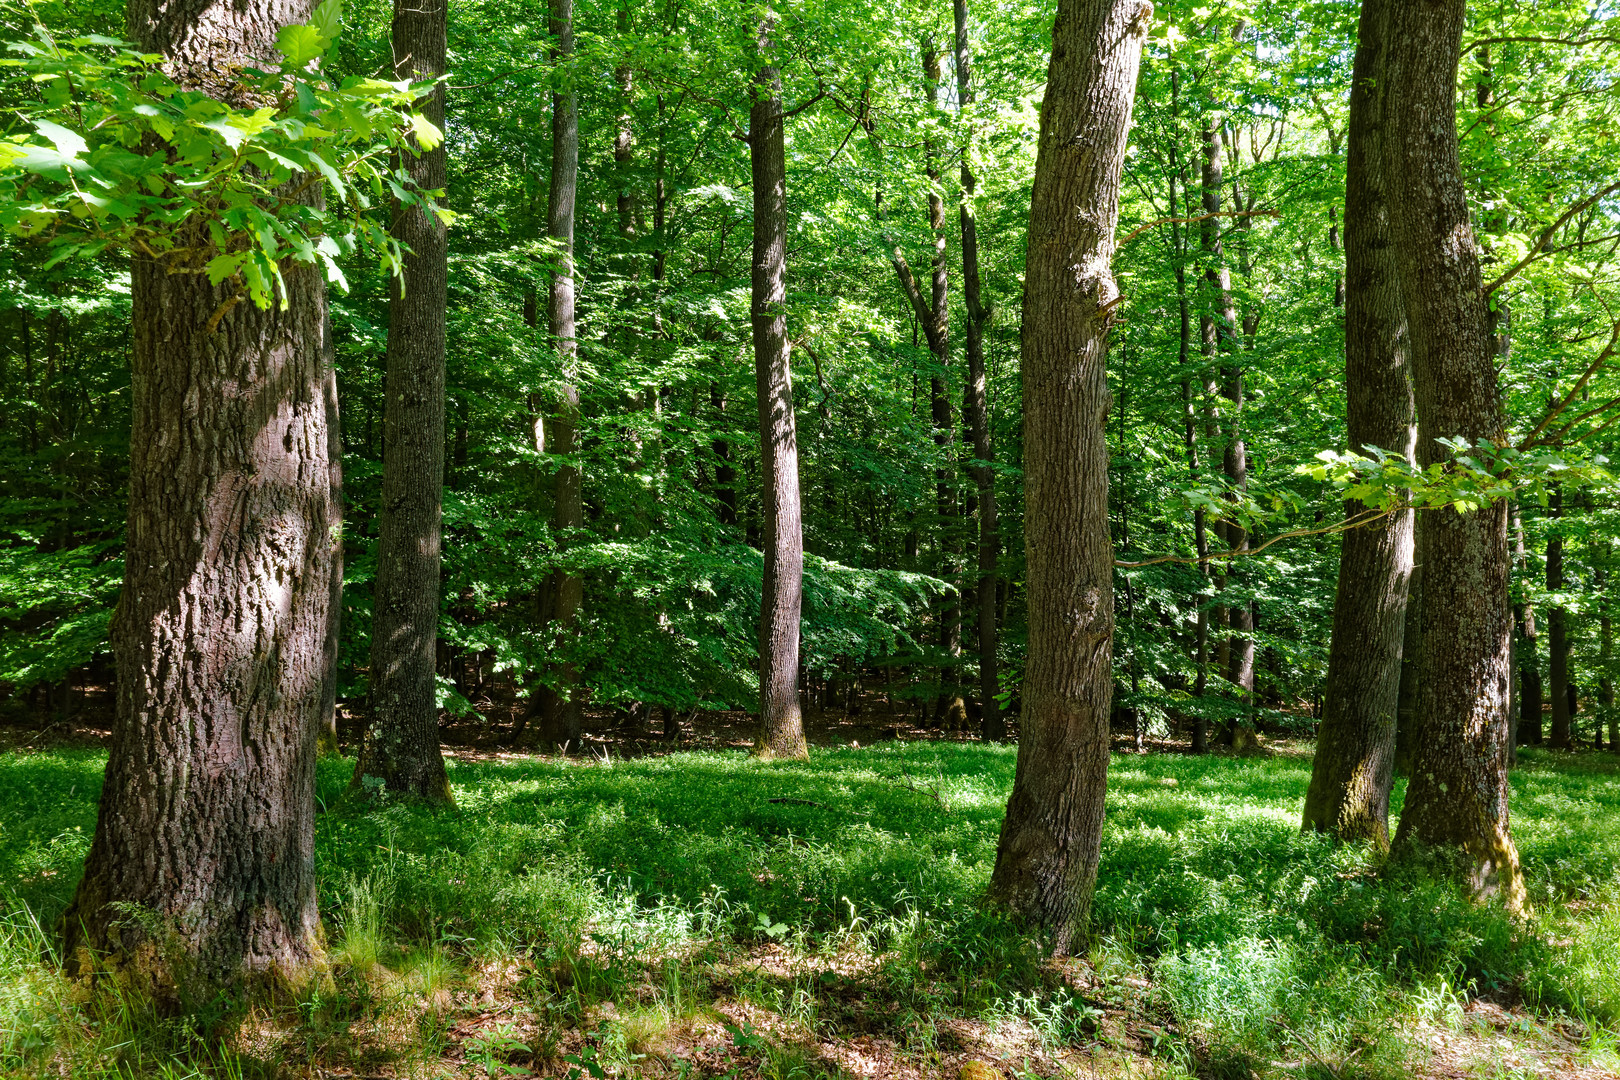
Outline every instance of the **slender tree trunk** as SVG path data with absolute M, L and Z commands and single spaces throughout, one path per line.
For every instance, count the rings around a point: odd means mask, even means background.
M 1549 746 L 1554 749 L 1572 749 L 1572 707 L 1570 703 L 1571 689 L 1568 666 L 1570 649 L 1567 610 L 1555 596 L 1564 588 L 1563 565 L 1564 543 L 1562 535 L 1563 500 L 1561 485 L 1553 485 L 1549 501 L 1550 514 L 1555 523 L 1546 548 L 1546 587 L 1553 596 L 1548 610 L 1549 694 L 1552 708 Z
M 231 303 L 235 288 L 137 256 L 131 258 L 132 390 L 130 493 L 124 585 L 110 635 L 117 667 L 116 710 L 96 830 L 80 884 L 62 923 L 70 973 L 114 963 L 136 984 L 161 997 L 198 1000 L 212 987 L 243 982 L 303 983 L 322 963 L 313 854 L 315 733 L 323 691 L 332 570 L 331 493 L 322 332 L 326 298 L 319 272 L 300 263 L 284 266 L 285 306 Z M 127 30 L 143 51 L 163 55 L 166 70 L 182 89 L 221 92 L 216 72 L 240 66 L 276 69 L 276 32 L 310 17 L 308 0 L 240 6 L 218 2 L 178 5 L 132 0 Z M 201 232 L 176 239 L 199 250 L 192 265 L 198 272 L 213 254 Z
M 615 68 L 614 79 L 619 95 L 619 109 L 613 146 L 614 169 L 617 186 L 616 205 L 619 235 L 628 247 L 635 239 L 638 231 L 637 218 L 640 212 L 632 170 L 634 142 L 633 124 L 634 90 L 633 70 L 626 55 Z M 617 30 L 621 41 L 628 43 L 630 25 L 630 6 L 621 2 L 617 14 Z
M 965 317 L 965 355 L 967 371 L 963 409 L 973 456 L 969 471 L 977 492 L 978 536 L 976 596 L 981 708 L 981 734 L 986 740 L 999 741 L 1006 737 L 1006 725 L 998 704 L 996 592 L 999 550 L 997 501 L 989 420 L 983 331 L 990 315 L 982 301 L 975 205 L 977 179 L 972 170 L 972 130 L 970 121 L 962 150 L 960 219 Z M 972 51 L 968 28 L 966 0 L 954 0 L 955 51 L 959 106 L 965 111 L 973 106 Z
M 1613 620 L 1607 605 L 1608 599 L 1606 589 L 1609 573 L 1603 552 L 1594 552 L 1594 583 L 1601 606 L 1599 612 L 1599 662 L 1598 695 L 1600 715 L 1597 725 L 1597 748 L 1603 749 L 1603 726 L 1607 724 L 1608 750 L 1620 753 L 1620 716 L 1616 716 L 1615 697 L 1612 673 L 1613 653 Z
M 808 754 L 797 690 L 803 563 L 803 545 L 796 429 L 785 313 L 786 246 L 785 153 L 782 89 L 779 71 L 770 60 L 775 19 L 767 17 L 758 28 L 756 48 L 760 66 L 753 80 L 749 138 L 754 205 L 751 309 L 763 486 L 763 583 L 759 635 L 760 726 L 755 753 L 764 758 L 806 758 Z
M 385 445 L 370 657 L 369 718 L 363 734 L 351 786 L 378 784 L 387 790 L 445 802 L 452 799 L 439 744 L 436 669 L 441 573 L 441 501 L 444 467 L 445 332 L 447 288 L 447 242 L 444 224 L 419 206 L 396 210 L 393 234 L 410 248 L 400 277 L 391 285 L 384 428 Z M 396 79 L 433 79 L 444 72 L 447 35 L 447 0 L 395 0 L 391 29 Z M 406 155 L 403 163 L 420 186 L 433 191 L 446 185 L 446 153 L 442 144 L 432 151 Z M 424 116 L 444 128 L 444 89 L 441 84 L 423 104 Z
M 1403 508 L 1385 519 L 1344 533 L 1335 604 L 1325 699 L 1303 822 L 1305 828 L 1386 847 L 1406 606 L 1414 556 L 1413 511 Z M 1356 452 L 1376 447 L 1413 459 L 1416 433 L 1404 310 L 1390 234 L 1382 171 L 1383 57 L 1387 0 L 1364 0 L 1352 81 L 1347 170 L 1345 280 L 1347 422 L 1350 447 Z M 1365 504 L 1350 501 L 1344 508 L 1347 520 L 1367 513 Z
M 1458 873 L 1474 896 L 1499 896 L 1511 910 L 1524 907 L 1525 894 L 1518 856 L 1509 832 L 1507 769 L 1509 641 L 1507 503 L 1464 513 L 1448 508 L 1423 512 L 1417 561 L 1423 566 L 1422 617 L 1426 629 L 1419 679 L 1421 730 L 1395 846 L 1398 852 L 1428 847 L 1454 853 Z M 1456 77 L 1466 0 L 1426 0 L 1391 6 L 1384 39 L 1388 44 L 1385 174 L 1389 179 L 1392 229 L 1410 326 L 1416 401 L 1420 427 L 1419 462 L 1424 468 L 1447 459 L 1440 437 L 1506 441 L 1478 263 L 1459 162 L 1455 115 Z
M 328 510 L 329 532 L 332 559 L 329 590 L 329 616 L 323 654 L 324 667 L 321 702 L 316 718 L 317 752 L 323 755 L 336 754 L 340 751 L 337 723 L 337 699 L 340 656 L 343 574 L 343 525 L 345 511 L 343 497 L 342 442 L 335 354 L 329 309 L 323 315 L 322 353 L 325 370 L 323 389 L 328 445 L 329 502 Z
M 1334 278 L 1333 306 L 1337 308 L 1344 308 L 1346 301 L 1346 276 L 1344 270 L 1340 268 L 1344 252 L 1337 219 L 1337 205 L 1329 205 L 1329 228 L 1328 237 L 1330 249 L 1335 257 L 1336 272 Z
M 1402 651 L 1397 699 L 1397 722 L 1394 766 L 1396 773 L 1409 777 L 1421 720 L 1418 699 L 1421 657 L 1423 652 L 1422 593 L 1422 568 L 1415 560 L 1422 520 L 1414 516 L 1414 568 L 1409 580 L 1408 597 L 1402 634 Z
M 929 189 L 927 200 L 932 247 L 930 294 L 925 298 L 899 246 L 892 251 L 892 263 L 936 363 L 930 378 L 930 400 L 934 442 L 942 463 L 935 473 L 939 558 L 935 573 L 945 581 L 960 581 L 953 470 L 943 463 L 949 457 L 954 422 L 945 385 L 950 363 L 948 284 L 949 270 L 943 201 L 939 193 L 938 147 L 930 137 L 923 140 Z M 940 671 L 940 694 L 936 701 L 936 718 L 954 730 L 966 725 L 966 707 L 959 689 L 955 659 L 960 656 L 962 611 L 960 594 L 947 594 L 939 599 L 939 642 L 942 653 L 951 660 Z M 937 108 L 942 55 L 931 34 L 924 38 L 922 52 L 925 93 L 931 110 Z
M 1519 713 L 1516 738 L 1521 745 L 1540 744 L 1542 740 L 1542 713 L 1544 688 L 1539 667 L 1537 626 L 1534 608 L 1527 589 L 1524 597 L 1515 605 L 1514 618 L 1519 636 L 1518 660 L 1519 688 Z M 1522 522 L 1515 511 L 1513 522 L 1515 560 L 1522 565 L 1528 558 Z
M 1221 416 L 1213 402 L 1223 395 L 1219 355 L 1233 347 L 1237 312 L 1231 298 L 1229 269 L 1225 266 L 1219 218 L 1207 217 L 1200 225 L 1201 250 L 1204 258 L 1204 295 L 1201 299 L 1200 330 L 1204 366 L 1201 379 L 1206 403 L 1206 441 L 1214 444 Z M 1201 204 L 1204 215 L 1219 214 L 1222 200 L 1221 128 L 1207 120 L 1202 129 L 1203 168 L 1201 180 Z M 1226 632 L 1233 625 L 1234 611 L 1223 603 L 1213 607 L 1213 620 L 1219 635 L 1216 647 L 1216 667 L 1230 679 L 1233 648 L 1232 637 Z M 1216 596 L 1225 592 L 1229 572 L 1224 565 L 1216 576 Z M 1229 550 L 1232 546 L 1229 530 L 1217 521 L 1217 535 Z M 1227 453 L 1223 465 L 1234 460 Z
M 1178 309 L 1178 369 L 1183 373 L 1181 383 L 1184 418 L 1184 440 L 1191 482 L 1196 485 L 1202 477 L 1197 437 L 1197 408 L 1194 397 L 1202 396 L 1202 379 L 1195 392 L 1191 363 L 1191 310 L 1186 277 L 1186 268 L 1190 245 L 1190 230 L 1177 221 L 1171 224 Z M 1200 591 L 1195 624 L 1195 673 L 1194 695 L 1199 701 L 1192 718 L 1191 751 L 1195 754 L 1208 753 L 1208 721 L 1202 703 L 1208 687 L 1210 610 L 1203 597 L 1208 591 L 1207 585 Z M 1172 218 L 1182 213 L 1181 200 L 1184 195 L 1190 204 L 1191 199 L 1180 154 L 1180 82 L 1178 69 L 1172 66 L 1170 74 L 1173 125 L 1170 147 L 1171 163 L 1169 193 L 1169 205 Z M 1208 533 L 1204 508 L 1197 507 L 1193 515 L 1195 549 L 1200 577 L 1207 583 L 1210 576 Z M 1206 364 L 1212 360 L 1214 350 L 1211 336 Z M 1183 216 L 1194 216 L 1189 204 Z
M 579 137 L 577 95 L 571 83 L 572 75 L 567 73 L 552 97 L 552 171 L 548 202 L 548 236 L 557 246 L 558 262 L 550 284 L 547 312 L 549 331 L 560 360 L 563 383 L 552 428 L 552 452 L 562 459 L 555 482 L 554 525 L 562 548 L 569 544 L 572 532 L 583 526 L 582 473 L 578 463 L 569 459 L 579 450 L 580 394 L 574 382 L 578 348 L 575 325 L 574 224 L 578 174 Z M 542 741 L 578 750 L 582 721 L 579 674 L 574 664 L 566 661 L 556 666 L 554 692 L 545 696 Z M 565 636 L 572 633 L 584 601 L 584 581 L 578 574 L 559 568 L 553 574 L 554 615 Z M 570 65 L 574 53 L 573 0 L 551 0 L 550 29 L 556 43 L 551 54 L 555 65 Z
M 730 443 L 725 439 L 717 436 L 711 444 L 716 459 L 715 474 L 715 495 L 717 503 L 717 518 L 722 525 L 735 526 L 738 521 L 736 481 L 736 470 L 732 463 Z M 710 400 L 718 422 L 723 425 L 725 421 L 726 396 L 718 383 L 712 383 L 710 390 Z
M 1033 189 L 1022 318 L 1029 641 L 1016 774 L 999 840 L 989 895 L 1018 917 L 1047 930 L 1060 954 L 1076 946 L 1087 925 L 1099 854 L 1106 785 L 1112 688 L 1113 558 L 1108 533 L 1106 351 L 1111 311 L 1121 296 L 1111 271 L 1120 179 L 1142 50 L 1153 8 L 1142 0 L 1059 0 Z
M 1231 290 L 1230 270 L 1225 264 L 1218 217 L 1202 222 L 1202 246 L 1206 255 L 1205 284 L 1211 311 L 1203 316 L 1204 349 L 1209 366 L 1205 372 L 1206 393 L 1226 399 L 1228 430 L 1222 465 L 1234 497 L 1247 486 L 1247 454 L 1241 428 L 1243 386 L 1241 366 L 1235 355 L 1237 350 L 1238 314 Z M 1222 667 L 1241 701 L 1251 702 L 1254 682 L 1253 612 L 1247 599 L 1222 606 L 1219 620 L 1228 630 L 1220 645 Z M 1222 129 L 1216 122 L 1206 120 L 1203 131 L 1202 201 L 1204 214 L 1219 214 L 1222 206 Z M 1217 532 L 1228 551 L 1244 551 L 1249 545 L 1247 531 L 1239 524 L 1219 523 Z M 1220 585 L 1223 591 L 1242 570 L 1225 570 Z M 1222 741 L 1233 741 L 1236 724 L 1228 726 Z

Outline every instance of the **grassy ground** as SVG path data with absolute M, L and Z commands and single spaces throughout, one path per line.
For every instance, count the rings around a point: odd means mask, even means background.
M 1514 826 L 1537 911 L 1524 923 L 1466 903 L 1419 871 L 1383 872 L 1362 853 L 1297 833 L 1310 759 L 1301 752 L 1247 760 L 1160 755 L 1115 757 L 1090 955 L 1058 964 L 979 906 L 1013 769 L 1013 749 L 965 743 L 919 742 L 818 751 L 810 764 L 758 763 L 731 751 L 583 763 L 513 756 L 452 763 L 456 811 L 347 800 L 348 761 L 321 763 L 317 860 L 334 980 L 300 1004 L 247 1010 L 222 1001 L 167 1020 L 113 991 L 71 986 L 40 961 L 89 843 L 104 756 L 89 749 L 0 754 L 0 989 L 0 1076 L 401 1076 L 976 1077 L 975 1060 L 1005 1076 L 1330 1077 L 1614 1075 L 1620 989 L 1620 769 L 1612 757 L 1529 754 L 1514 775 Z

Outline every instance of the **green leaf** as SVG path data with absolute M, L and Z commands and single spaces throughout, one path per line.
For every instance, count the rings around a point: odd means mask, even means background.
M 207 264 L 206 270 L 211 285 L 217 286 L 238 272 L 244 262 L 246 257 L 244 253 L 218 255 Z
M 286 66 L 293 69 L 301 69 L 324 54 L 329 43 L 315 26 L 304 24 L 285 26 L 277 33 L 276 46 L 286 59 Z
M 316 7 L 311 17 L 311 24 L 329 46 L 336 43 L 341 28 L 342 8 L 341 0 L 325 0 Z
M 421 113 L 412 113 L 410 119 L 411 131 L 419 147 L 425 152 L 435 150 L 443 141 L 443 132 Z
M 203 122 L 200 126 L 217 132 L 232 150 L 239 149 L 245 138 L 245 134 L 242 130 L 231 123 L 229 117 L 221 117 Z
M 54 145 L 61 154 L 71 157 L 86 153 L 89 148 L 87 142 L 78 133 L 51 121 L 42 119 L 34 121 L 35 128 Z

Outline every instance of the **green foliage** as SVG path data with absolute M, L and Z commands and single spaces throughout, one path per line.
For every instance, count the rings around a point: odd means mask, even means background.
M 24 689 L 41 682 L 54 683 L 63 680 L 72 670 L 87 666 L 107 654 L 108 627 L 122 578 L 121 541 L 106 541 L 52 552 L 22 545 L 0 547 L 0 595 L 7 597 L 0 611 L 0 682 Z
M 53 251 L 44 268 L 69 257 L 94 257 L 112 248 L 154 259 L 175 273 L 205 274 L 212 284 L 230 281 L 262 308 L 285 294 L 280 267 L 285 260 L 320 265 L 337 285 L 347 284 L 337 260 L 358 248 L 374 251 L 387 271 L 400 266 L 401 248 L 375 216 L 393 200 L 434 209 L 431 193 L 413 191 L 404 170 L 388 160 L 414 141 L 425 149 L 442 142 L 442 134 L 411 107 L 425 87 L 358 77 L 335 80 L 324 77 L 317 61 L 337 45 L 341 0 L 324 0 L 308 24 L 284 27 L 277 38 L 281 69 L 217 73 L 235 105 L 199 91 L 183 91 L 164 73 L 161 56 L 140 53 L 130 44 L 95 34 L 62 41 L 40 24 L 29 38 L 6 44 L 19 57 L 0 58 L 9 96 L 29 103 L 14 110 L 12 132 L 0 142 L 0 227 L 17 236 L 48 241 Z M 329 183 L 334 203 L 311 196 Z

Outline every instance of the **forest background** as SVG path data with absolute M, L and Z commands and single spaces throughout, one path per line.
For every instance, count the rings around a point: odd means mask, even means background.
M 564 689 L 587 704 L 582 732 L 633 744 L 659 709 L 667 733 L 693 735 L 755 700 L 763 484 L 749 360 L 750 166 L 738 125 L 750 106 L 746 27 L 728 12 L 683 6 L 576 8 L 576 53 L 556 64 L 541 9 L 470 2 L 450 9 L 446 203 L 459 217 L 449 233 L 443 576 L 437 671 L 438 702 L 470 742 L 536 741 L 529 704 Z M 1026 634 L 1019 310 L 1038 109 L 1051 37 L 1046 7 L 972 10 L 976 81 L 969 101 L 955 79 L 950 11 L 802 5 L 786 34 L 788 290 L 806 553 L 801 688 L 824 714 L 879 713 L 893 729 L 989 735 L 1002 712 L 1017 726 Z M 1109 346 L 1109 526 L 1116 556 L 1115 721 L 1134 749 L 1209 738 L 1242 744 L 1247 730 L 1308 736 L 1320 716 L 1346 487 L 1342 222 L 1348 82 L 1357 5 L 1321 3 L 1288 10 L 1164 5 L 1151 28 L 1125 170 L 1115 271 L 1123 292 Z M 1463 166 L 1487 270 L 1510 438 L 1530 456 L 1514 499 L 1515 707 L 1520 742 L 1541 742 L 1545 696 L 1553 743 L 1617 748 L 1607 579 L 1619 526 L 1609 499 L 1620 206 L 1614 198 L 1616 44 L 1603 11 L 1569 3 L 1471 9 L 1457 107 Z M 105 708 L 111 672 L 106 631 L 120 583 L 129 462 L 128 273 L 115 259 L 55 262 L 31 245 L 7 243 L 4 347 L 0 677 L 18 714 L 66 721 Z M 365 710 L 382 469 L 388 281 L 369 259 L 342 259 L 349 290 L 331 304 L 343 440 L 345 569 L 338 695 L 357 735 Z M 577 91 L 581 146 L 574 257 L 579 299 L 578 356 L 555 348 L 540 309 L 561 256 L 547 235 L 554 91 Z M 360 76 L 387 64 L 389 12 L 358 6 L 331 64 Z M 962 354 L 937 338 L 938 323 L 983 338 L 986 430 L 976 445 Z M 28 16 L 71 33 L 121 33 L 121 5 L 35 5 Z M 962 201 L 978 228 L 982 298 L 964 303 L 956 233 L 939 214 Z M 907 295 L 906 274 L 941 262 L 947 267 L 946 303 Z M 582 513 L 560 525 L 557 476 L 577 469 Z M 1221 547 L 1258 549 L 1237 559 L 1199 562 L 1204 527 Z M 992 504 L 994 569 L 984 587 L 982 527 Z M 559 611 L 563 580 L 584 582 L 578 611 Z M 1206 352 L 1207 326 L 1225 322 L 1234 332 Z M 991 654 L 974 647 L 987 620 L 996 630 Z M 957 177 L 965 165 L 976 186 L 963 201 Z
M 448 203 L 461 217 L 450 232 L 440 702 L 453 715 L 507 717 L 499 708 L 573 666 L 595 707 L 746 708 L 754 701 L 761 484 L 748 347 L 749 154 L 732 129 L 747 106 L 746 78 L 717 68 L 722 19 L 691 8 L 579 10 L 580 54 L 563 72 L 547 63 L 543 11 L 467 3 L 451 11 Z M 1255 716 L 1281 730 L 1308 731 L 1319 710 L 1336 573 L 1342 473 L 1319 455 L 1344 453 L 1342 212 L 1348 67 L 1357 5 L 1320 2 L 1281 20 L 1234 7 L 1160 10 L 1144 67 L 1122 193 L 1118 274 L 1125 296 L 1110 341 L 1110 532 L 1120 566 L 1115 698 L 1153 738 L 1247 708 L 1230 693 L 1196 694 L 1196 612 L 1253 608 Z M 954 342 L 940 363 L 891 265 L 894 250 L 922 269 L 931 262 L 930 195 L 956 205 L 963 155 L 973 170 L 996 535 L 997 690 L 1016 712 L 1024 629 L 1018 306 L 1048 11 L 1015 7 L 974 13 L 975 100 L 961 108 L 950 72 L 950 11 L 938 11 L 805 13 L 786 100 L 810 101 L 836 71 L 856 96 L 827 95 L 789 122 L 789 297 L 807 556 L 801 680 L 830 700 L 857 680 L 935 721 L 942 688 L 963 693 L 978 713 L 976 459 L 962 406 L 964 363 Z M 14 243 L 4 249 L 11 302 L 4 352 L 5 617 L 0 677 L 13 698 L 64 712 L 109 675 L 106 627 L 117 595 L 128 463 L 127 289 L 117 262 L 42 264 L 50 253 Z M 1614 155 L 1613 49 L 1582 4 L 1472 9 L 1459 117 L 1464 165 L 1489 269 L 1518 271 L 1493 295 L 1504 324 L 1503 396 L 1519 440 L 1612 344 L 1615 234 Z M 345 550 L 341 700 L 364 699 L 381 462 L 387 279 L 355 256 L 332 303 L 344 450 Z M 1591 741 L 1611 698 L 1605 579 L 1617 525 L 1601 492 L 1551 505 L 1539 481 L 1519 497 L 1515 595 L 1543 632 L 1554 611 Z M 581 153 L 575 255 L 579 268 L 579 444 L 564 460 L 543 443 L 565 376 L 542 324 L 552 251 L 545 237 L 552 80 L 572 80 L 580 95 Z M 1209 246 L 1212 211 L 1238 312 L 1246 472 L 1241 487 L 1220 469 L 1233 426 L 1202 423 L 1231 399 L 1201 352 L 1199 321 L 1220 317 L 1220 296 L 1198 286 Z M 1560 458 L 1586 475 L 1607 460 L 1612 376 L 1600 365 L 1553 428 Z M 1194 520 L 1226 517 L 1258 544 L 1289 529 L 1321 530 L 1203 573 L 1194 561 Z M 339 49 L 344 70 L 370 75 L 387 51 L 388 11 L 360 6 Z M 562 536 L 555 525 L 553 476 L 565 460 L 583 475 L 584 520 Z M 549 615 L 549 582 L 560 567 L 585 577 L 587 602 L 570 631 Z M 120 5 L 39 6 L 47 24 L 117 32 Z M 929 34 L 940 70 L 931 105 L 919 44 Z M 949 326 L 970 323 L 952 262 Z

